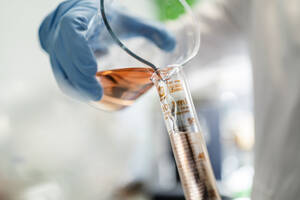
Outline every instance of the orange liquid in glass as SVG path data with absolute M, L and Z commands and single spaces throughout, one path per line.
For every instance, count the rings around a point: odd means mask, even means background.
M 113 111 L 120 110 L 129 106 L 133 104 L 136 100 L 138 98 L 152 88 L 153 84 L 150 79 L 154 71 L 153 69 L 149 68 L 123 68 L 121 69 L 116 69 L 97 72 L 96 76 L 102 86 L 104 90 L 103 96 L 101 100 L 96 103 L 99 108 L 109 111 Z

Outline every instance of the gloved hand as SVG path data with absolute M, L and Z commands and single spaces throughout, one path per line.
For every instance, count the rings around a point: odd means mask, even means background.
M 97 64 L 93 52 L 95 50 L 103 50 L 110 44 L 107 37 L 97 37 L 102 34 L 105 27 L 96 23 L 90 23 L 97 12 L 99 0 L 67 0 L 62 3 L 51 13 L 45 18 L 40 27 L 39 32 L 39 37 L 42 48 L 49 54 L 54 75 L 58 84 L 62 91 L 69 95 L 96 101 L 101 99 L 102 95 L 102 88 L 95 77 L 97 70 Z M 163 28 L 149 24 L 127 15 L 112 9 L 106 9 L 108 19 L 113 17 L 117 31 L 119 36 L 126 38 L 140 36 L 150 40 L 160 48 L 167 51 L 173 49 L 175 45 L 175 41 L 173 37 L 168 34 Z M 89 27 L 91 24 L 96 24 L 97 27 Z

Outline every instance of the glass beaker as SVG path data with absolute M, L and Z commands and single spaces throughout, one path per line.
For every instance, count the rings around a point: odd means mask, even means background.
M 197 54 L 200 43 L 200 31 L 192 12 L 188 4 L 185 0 L 166 0 L 172 8 L 174 1 L 186 13 L 178 18 L 170 17 L 174 20 L 158 21 L 159 18 L 149 17 L 147 23 L 159 30 L 165 29 L 167 32 L 172 34 L 175 41 L 175 46 L 167 49 L 157 48 L 165 41 L 160 41 L 155 33 L 149 37 L 143 28 L 139 30 L 145 38 L 141 40 L 130 40 L 123 35 L 124 31 L 120 30 L 124 21 L 128 16 L 123 14 L 126 12 L 139 18 L 146 18 L 145 14 L 147 10 L 151 10 L 149 2 L 158 6 L 157 2 L 163 2 L 163 0 L 140 0 L 136 1 L 130 0 L 125 0 L 113 1 L 118 4 L 110 4 L 109 12 L 115 12 L 118 8 L 122 10 L 122 14 L 116 17 L 106 15 L 106 8 L 103 0 L 100 0 L 100 12 L 96 19 L 98 25 L 105 26 L 107 32 L 118 48 L 113 49 L 114 56 L 118 55 L 118 59 L 109 57 L 113 53 L 107 54 L 111 69 L 99 72 L 103 79 L 118 84 L 118 80 L 125 80 L 118 92 L 119 96 L 110 96 L 106 97 L 105 85 L 110 85 L 100 79 L 104 89 L 104 98 L 99 102 L 93 103 L 101 107 L 114 103 L 119 106 L 112 105 L 109 107 L 116 110 L 130 105 L 142 94 L 152 87 L 151 79 L 157 88 L 165 121 L 170 138 L 174 155 L 185 195 L 188 200 L 221 200 L 217 190 L 216 183 L 205 144 L 191 97 L 182 69 L 182 66 L 190 60 Z M 121 62 L 121 56 L 124 52 L 126 59 L 134 59 L 129 63 L 136 63 L 141 68 L 132 68 L 132 64 L 127 69 L 125 66 L 125 61 Z M 133 92 L 134 98 L 126 98 L 122 95 L 138 85 L 138 89 Z M 161 14 L 169 14 L 167 7 L 159 9 Z M 131 8 L 134 6 L 140 6 L 144 3 L 145 7 L 138 10 Z M 133 79 L 141 76 L 143 80 L 132 83 Z M 137 71 L 133 71 L 139 69 L 143 75 L 134 76 Z M 117 73 L 113 76 L 112 72 L 124 72 L 121 76 Z M 99 67 L 100 70 L 104 70 L 105 65 L 103 68 Z M 129 18 L 134 21 L 137 18 Z M 156 38 L 159 41 L 153 42 Z M 106 54 L 106 50 L 102 54 Z M 105 77 L 108 73 L 109 77 Z
M 87 38 L 91 46 L 98 61 L 98 72 L 96 76 L 104 90 L 103 98 L 97 102 L 91 102 L 92 105 L 103 110 L 119 110 L 133 104 L 137 98 L 152 88 L 153 84 L 150 79 L 155 70 L 171 65 L 183 65 L 196 55 L 198 51 L 200 42 L 200 32 L 190 7 L 185 0 L 169 0 L 165 1 L 155 0 L 99 0 L 99 12 L 94 17 L 89 26 Z M 160 34 L 167 34 L 170 35 L 163 40 Z M 173 7 L 177 8 L 174 11 Z M 98 45 L 100 40 L 101 45 Z
M 164 119 L 170 139 L 172 148 L 180 178 L 186 199 L 191 200 L 219 200 L 221 199 L 217 189 L 216 183 L 206 146 L 197 117 L 191 96 L 182 67 L 171 67 L 159 70 L 153 74 L 152 80 L 157 89 L 159 96 Z

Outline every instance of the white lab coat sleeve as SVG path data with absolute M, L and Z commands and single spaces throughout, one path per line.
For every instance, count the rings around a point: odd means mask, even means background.
M 245 53 L 248 27 L 249 27 L 250 4 L 250 0 L 219 0 L 215 1 L 207 1 L 200 3 L 194 8 L 196 17 L 200 26 L 201 38 L 200 50 L 195 59 L 193 59 L 190 63 L 191 68 L 210 66 L 219 61 L 223 57 Z

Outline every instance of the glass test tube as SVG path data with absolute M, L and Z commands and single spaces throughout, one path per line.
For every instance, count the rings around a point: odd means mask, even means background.
M 216 183 L 208 155 L 206 145 L 202 135 L 197 117 L 190 93 L 182 68 L 178 66 L 159 70 L 153 75 L 152 80 L 158 91 L 162 110 L 169 135 L 173 151 L 185 196 L 187 200 L 221 200 L 220 196 L 217 190 Z

